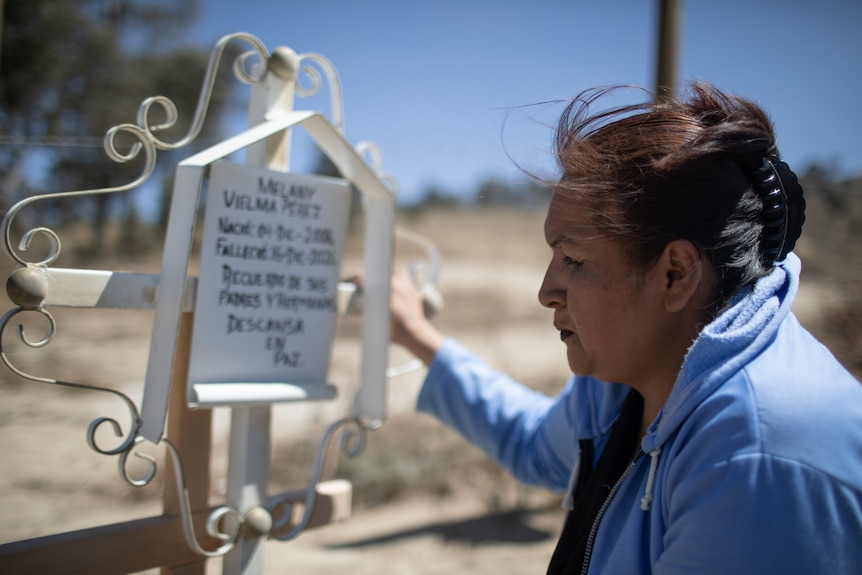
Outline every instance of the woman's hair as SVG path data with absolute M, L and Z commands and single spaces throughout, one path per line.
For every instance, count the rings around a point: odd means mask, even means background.
M 572 199 L 579 210 L 585 210 L 601 234 L 619 240 L 632 264 L 645 268 L 656 261 L 669 241 L 682 238 L 692 242 L 715 268 L 717 277 L 714 312 L 724 306 L 735 291 L 770 272 L 775 263 L 784 259 L 800 235 L 805 205 L 796 177 L 778 157 L 773 128 L 765 112 L 750 100 L 725 94 L 706 83 L 693 83 L 684 97 L 623 106 L 595 113 L 589 109 L 596 101 L 621 88 L 589 90 L 570 103 L 559 120 L 556 139 L 556 154 L 563 176 L 553 187 L 558 194 Z

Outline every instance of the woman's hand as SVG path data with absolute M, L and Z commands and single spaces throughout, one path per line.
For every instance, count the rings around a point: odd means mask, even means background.
M 404 270 L 399 270 L 393 276 L 391 283 L 390 312 L 391 322 L 391 331 L 390 338 L 392 342 L 403 346 L 427 365 L 431 363 L 437 351 L 442 344 L 445 338 L 431 323 L 426 316 L 422 297 L 409 274 Z

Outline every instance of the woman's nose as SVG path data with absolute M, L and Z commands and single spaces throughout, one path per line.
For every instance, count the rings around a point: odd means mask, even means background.
M 543 281 L 538 294 L 538 298 L 541 305 L 548 308 L 555 309 L 565 304 L 566 299 L 565 282 L 560 281 L 560 276 L 552 260 L 547 269 Z

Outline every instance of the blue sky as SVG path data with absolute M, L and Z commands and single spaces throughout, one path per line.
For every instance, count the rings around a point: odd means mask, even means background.
M 314 52 L 325 55 L 338 70 L 343 87 L 346 136 L 354 143 L 367 139 L 379 145 L 385 170 L 399 181 L 403 200 L 410 202 L 431 185 L 460 194 L 470 194 L 484 179 L 518 177 L 514 161 L 541 174 L 552 170 L 550 128 L 562 106 L 541 103 L 567 100 L 585 88 L 615 84 L 654 85 L 658 0 L 473 0 L 397 1 L 389 0 L 317 0 L 301 2 L 254 0 L 204 0 L 190 41 L 209 47 L 225 34 L 242 31 L 259 37 L 269 50 L 286 45 L 299 53 Z M 862 0 L 724 0 L 720 2 L 680 0 L 682 11 L 678 79 L 702 79 L 761 103 L 775 120 L 782 155 L 799 173 L 815 161 L 835 168 L 841 176 L 862 176 Z M 328 111 L 328 104 L 314 98 L 296 101 L 295 107 Z M 300 139 L 293 165 L 302 166 Z

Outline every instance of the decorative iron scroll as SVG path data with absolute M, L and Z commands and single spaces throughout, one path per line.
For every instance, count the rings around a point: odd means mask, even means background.
M 126 184 L 113 187 L 42 194 L 23 199 L 11 207 L 2 219 L 3 245 L 6 255 L 20 266 L 8 277 L 7 292 L 15 307 L 0 317 L 0 360 L 13 372 L 23 378 L 43 383 L 106 393 L 117 397 L 127 406 L 131 422 L 127 431 L 114 418 L 100 417 L 90 423 L 87 433 L 87 442 L 94 451 L 104 455 L 118 455 L 119 473 L 132 486 L 146 486 L 156 474 L 156 462 L 151 456 L 135 451 L 144 440 L 138 433 L 141 426 L 141 415 L 135 403 L 124 393 L 107 387 L 71 382 L 26 372 L 15 365 L 9 357 L 3 344 L 7 327 L 21 314 L 32 313 L 43 319 L 46 325 L 44 333 L 37 339 L 26 333 L 23 324 L 19 323 L 17 336 L 26 347 L 34 349 L 42 348 L 50 344 L 57 330 L 56 320 L 44 306 L 51 287 L 48 270 L 61 254 L 61 242 L 57 233 L 46 227 L 37 227 L 24 232 L 16 248 L 12 239 L 12 229 L 15 218 L 21 210 L 35 202 L 82 196 L 117 193 L 134 189 L 146 182 L 155 170 L 158 150 L 175 150 L 188 145 L 197 138 L 205 120 L 220 62 L 227 44 L 241 41 L 252 48 L 235 59 L 232 70 L 235 79 L 247 84 L 261 82 L 269 72 L 284 80 L 296 80 L 295 92 L 303 97 L 314 95 L 322 86 L 321 72 L 328 83 L 331 101 L 331 122 L 340 131 L 344 131 L 341 88 L 336 70 L 327 59 L 318 54 L 297 54 L 289 48 L 279 47 L 271 55 L 260 40 L 250 34 L 236 33 L 222 37 L 212 50 L 190 128 L 184 136 L 172 142 L 161 139 L 158 133 L 175 125 L 179 113 L 173 101 L 163 96 L 145 98 L 138 110 L 136 123 L 119 124 L 107 131 L 103 143 L 106 154 L 113 162 L 126 163 L 143 154 L 144 166 L 137 178 Z M 191 520 L 192 516 L 180 453 L 168 439 L 162 439 L 174 466 L 185 537 L 191 549 L 207 557 L 221 557 L 235 546 L 244 526 L 253 522 L 252 516 L 260 517 L 261 508 L 250 510 L 245 514 L 229 507 L 217 508 L 207 520 L 207 533 L 222 543 L 216 550 L 205 550 L 198 542 Z M 366 429 L 357 418 L 336 421 L 326 431 L 320 445 L 311 484 L 307 491 L 304 516 L 289 533 L 277 538 L 286 539 L 295 536 L 307 525 L 316 497 L 315 487 L 320 478 L 324 453 L 337 431 L 341 430 L 342 451 L 349 456 L 359 455 L 364 445 Z M 262 515 L 271 519 L 272 511 L 279 513 L 276 528 L 287 525 L 292 521 L 293 507 L 285 511 L 286 499 L 275 497 Z M 45 237 L 51 246 L 43 259 L 26 257 L 35 236 Z M 120 440 L 116 447 L 101 446 L 96 439 L 97 431 L 106 424 Z M 148 462 L 145 470 L 134 478 L 126 467 L 131 454 Z M 117 138 L 122 134 L 135 142 L 125 151 L 118 149 Z M 167 119 L 159 123 L 152 122 L 150 112 L 155 107 L 159 107 Z M 270 530 L 261 528 L 257 519 L 257 535 L 266 535 Z M 304 86 L 300 73 L 308 80 Z
M 356 457 L 364 450 L 367 429 L 358 418 L 346 418 L 335 422 L 327 428 L 319 445 L 310 483 L 305 492 L 305 499 L 302 503 L 304 510 L 302 518 L 286 533 L 273 535 L 273 538 L 284 541 L 294 538 L 307 526 L 310 520 L 317 494 L 316 487 L 320 480 L 324 461 L 329 445 L 336 433 L 341 429 L 341 435 L 339 443 L 339 451 L 350 457 Z M 271 529 L 275 532 L 292 524 L 295 500 L 283 495 L 270 498 L 268 505 L 269 512 L 274 521 Z
M 299 502 L 288 494 L 271 497 L 265 509 L 259 507 L 250 509 L 243 513 L 225 505 L 214 510 L 207 519 L 206 530 L 209 536 L 224 542 L 218 549 L 210 551 L 203 549 L 198 542 L 191 519 L 192 515 L 190 500 L 184 477 L 180 455 L 175 446 L 168 439 L 163 439 L 174 464 L 177 489 L 185 538 L 190 547 L 199 554 L 212 558 L 222 556 L 233 548 L 239 536 L 245 531 L 257 536 L 270 535 L 274 538 L 283 541 L 296 537 L 309 523 L 317 496 L 316 487 L 320 481 L 325 457 L 330 444 L 337 432 L 341 431 L 339 446 L 341 452 L 350 457 L 356 457 L 363 451 L 366 440 L 366 429 L 357 418 L 346 418 L 335 422 L 327 428 L 319 445 L 311 480 L 305 491 L 305 499 Z M 298 503 L 304 507 L 303 517 L 285 534 L 273 534 L 278 530 L 290 526 L 293 518 L 294 506 Z
M 128 432 L 123 434 L 120 424 L 112 418 L 103 417 L 91 422 L 87 435 L 88 445 L 99 453 L 107 455 L 122 454 L 120 470 L 124 479 L 134 485 L 145 485 L 154 475 L 153 469 L 142 479 L 131 479 L 125 469 L 125 462 L 129 452 L 134 448 L 141 421 L 138 409 L 128 396 L 114 389 L 79 383 L 74 383 L 27 373 L 14 365 L 3 348 L 3 337 L 11 320 L 25 311 L 39 314 L 47 321 L 48 329 L 39 341 L 28 338 L 22 325 L 18 324 L 19 338 L 29 348 L 43 348 L 51 342 L 56 331 L 56 320 L 43 306 L 49 287 L 46 270 L 61 254 L 61 243 L 57 233 L 47 227 L 36 227 L 23 234 L 16 251 L 12 241 L 12 229 L 15 217 L 25 207 L 39 201 L 103 194 L 111 194 L 135 189 L 149 179 L 156 167 L 156 149 L 169 150 L 181 148 L 194 140 L 202 128 L 213 89 L 220 60 L 227 44 L 235 40 L 241 40 L 251 45 L 254 51 L 241 54 L 234 67 L 234 74 L 240 81 L 248 83 L 261 81 L 265 75 L 265 69 L 255 74 L 247 70 L 247 63 L 253 54 L 262 62 L 266 62 L 269 56 L 263 44 L 254 36 L 243 33 L 227 35 L 219 40 L 211 54 L 192 123 L 187 134 L 176 142 L 168 142 L 157 138 L 156 133 L 174 125 L 178 116 L 176 104 L 164 96 L 146 98 L 139 107 L 136 124 L 126 123 L 115 126 L 108 130 L 104 139 L 104 149 L 110 159 L 120 164 L 133 160 L 143 152 L 146 161 L 140 175 L 130 183 L 114 187 L 51 193 L 32 196 L 19 201 L 8 210 L 0 223 L 3 230 L 3 246 L 7 256 L 22 266 L 12 273 L 7 283 L 7 294 L 17 307 L 6 313 L 0 321 L 0 358 L 9 369 L 21 377 L 39 382 L 108 393 L 119 397 L 130 410 L 132 423 Z M 118 437 L 125 437 L 118 447 L 111 449 L 100 448 L 95 439 L 96 430 L 105 423 L 109 423 Z M 30 261 L 19 252 L 26 252 L 37 234 L 47 237 L 51 248 L 45 259 Z M 116 139 L 120 133 L 129 135 L 136 141 L 126 153 L 118 149 Z M 153 106 L 160 106 L 167 116 L 167 120 L 159 124 L 150 123 L 149 113 Z

